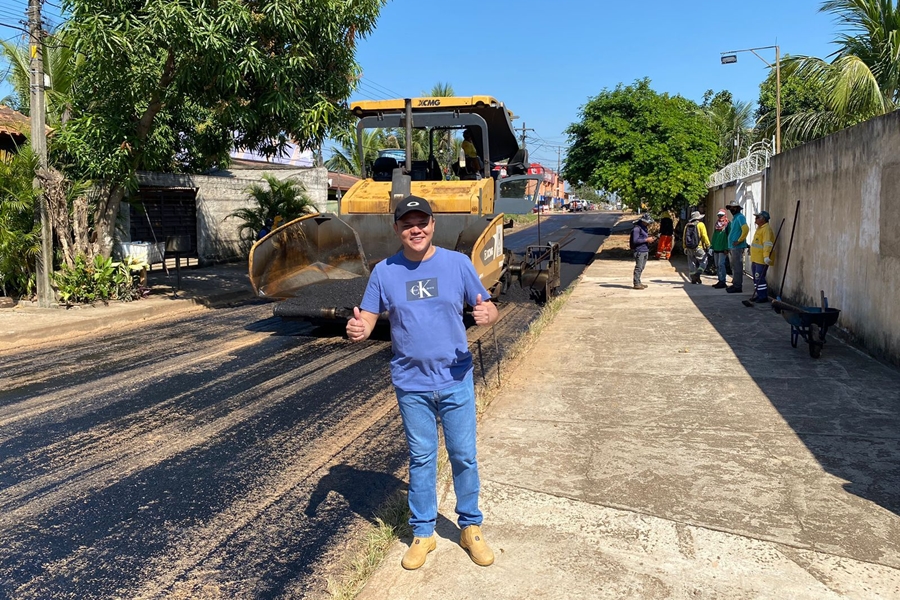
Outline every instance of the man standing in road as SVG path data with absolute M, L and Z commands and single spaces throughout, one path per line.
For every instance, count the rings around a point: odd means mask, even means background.
M 754 284 L 754 295 L 749 299 L 751 303 L 769 302 L 766 277 L 768 268 L 772 261 L 772 253 L 775 241 L 775 235 L 769 223 L 770 217 L 768 211 L 761 211 L 755 215 L 756 229 L 750 250 L 751 262 L 751 268 Z
M 731 253 L 732 279 L 732 285 L 726 288 L 726 292 L 731 293 L 741 293 L 743 281 L 743 260 L 744 250 L 748 247 L 746 240 L 749 230 L 746 219 L 742 213 L 742 208 L 736 200 L 731 200 L 726 206 L 733 216 L 728 239 Z
M 443 428 L 446 447 L 452 469 L 461 545 L 477 565 L 489 566 L 495 558 L 480 529 L 483 517 L 478 507 L 480 484 L 476 456 L 476 413 L 472 358 L 469 351 L 462 315 L 465 303 L 473 307 L 472 315 L 477 325 L 490 325 L 498 320 L 498 311 L 466 255 L 432 245 L 436 221 L 426 199 L 410 195 L 395 208 L 394 229 L 401 243 L 401 251 L 376 265 L 372 272 L 360 307 L 354 307 L 354 317 L 348 320 L 346 331 L 351 342 L 361 342 L 369 337 L 381 312 L 388 311 L 392 341 L 391 371 L 409 449 L 409 505 L 414 538 L 401 563 L 405 569 L 417 569 L 424 564 L 427 554 L 436 548 L 437 487 L 438 417 Z
M 653 219 L 648 213 L 644 213 L 634 224 L 630 238 L 630 247 L 634 253 L 635 261 L 635 267 L 633 277 L 633 288 L 640 290 L 647 289 L 646 285 L 641 283 L 641 276 L 647 262 L 649 254 L 649 245 L 655 241 L 654 237 L 648 235 L 648 225 L 653 223 Z

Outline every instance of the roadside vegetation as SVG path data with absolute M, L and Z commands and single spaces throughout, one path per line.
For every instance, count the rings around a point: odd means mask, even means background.
M 225 218 L 235 218 L 241 222 L 240 233 L 243 251 L 247 254 L 263 227 L 269 229 L 316 211 L 315 203 L 310 199 L 302 182 L 292 179 L 280 180 L 271 174 L 263 174 L 264 184 L 251 184 L 246 191 L 252 201 L 252 206 L 239 209 L 230 214 Z
M 40 225 L 34 221 L 37 198 L 32 182 L 38 159 L 27 145 L 6 160 L 0 160 L 0 290 L 3 296 L 13 297 L 30 296 L 35 288 L 35 261 L 40 248 Z
M 359 66 L 355 59 L 355 42 L 371 32 L 386 0 L 294 0 L 269 11 L 255 5 L 230 2 L 188 5 L 170 0 L 136 6 L 123 0 L 99 4 L 85 0 L 66 2 L 66 22 L 44 40 L 41 50 L 54 87 L 47 95 L 49 135 L 49 168 L 37 174 L 48 194 L 56 220 L 54 267 L 95 264 L 111 257 L 120 208 L 137 188 L 137 171 L 196 173 L 228 165 L 230 151 L 237 146 L 268 156 L 278 155 L 290 142 L 309 148 L 319 146 L 325 138 L 346 128 L 352 118 L 344 103 L 358 82 Z M 28 45 L 2 47 L 13 92 L 3 102 L 29 115 Z M 6 293 L 27 295 L 33 292 L 33 249 L 13 247 L 7 242 L 2 259 L 19 261 L 15 269 L 2 267 Z M 23 212 L 4 201 L 3 213 Z M 17 232 L 4 225 L 0 239 Z
M 573 188 L 584 184 L 604 193 L 616 194 L 630 209 L 655 213 L 697 204 L 706 194 L 705 181 L 717 170 L 757 150 L 772 153 L 776 126 L 776 70 L 773 64 L 755 102 L 734 98 L 728 90 L 708 90 L 700 105 L 651 90 L 649 79 L 640 79 L 630 85 L 619 84 L 614 90 L 604 89 L 586 103 L 578 119 L 568 130 L 570 148 L 562 175 Z M 834 42 L 837 49 L 826 58 L 798 55 L 781 58 L 782 150 L 786 150 L 900 108 L 900 6 L 896 1 L 874 0 L 826 0 L 820 3 L 819 11 L 834 16 L 838 29 Z

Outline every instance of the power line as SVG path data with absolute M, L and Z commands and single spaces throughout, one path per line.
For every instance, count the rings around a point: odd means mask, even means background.
M 5 27 L 7 28 L 16 30 L 21 31 L 24 33 L 28 33 L 27 29 L 26 29 L 22 26 L 14 26 L 3 23 L 0 23 L 0 27 Z
M 389 98 L 397 98 L 404 97 L 403 95 L 396 92 L 385 86 L 373 81 L 373 80 L 363 77 L 361 80 L 365 79 L 369 86 L 373 88 L 383 90 L 382 93 L 387 94 Z
M 390 99 L 389 97 L 371 87 L 367 84 L 363 84 L 361 81 L 357 83 L 357 89 L 378 100 Z

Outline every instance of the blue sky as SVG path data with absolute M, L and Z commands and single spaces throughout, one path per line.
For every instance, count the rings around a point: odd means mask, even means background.
M 458 95 L 490 95 L 504 102 L 518 117 L 513 126 L 536 129 L 528 134 L 531 160 L 556 169 L 557 148 L 566 144 L 564 129 L 578 118 L 579 107 L 601 90 L 648 76 L 654 90 L 701 101 L 704 91 L 728 89 L 738 100 L 757 102 L 759 85 L 769 72 L 765 64 L 750 53 L 739 54 L 737 64 L 721 65 L 720 52 L 779 44 L 781 53 L 828 57 L 839 30 L 832 15 L 818 12 L 821 0 L 704 0 L 662 1 L 576 0 L 534 1 L 460 0 L 454 4 L 429 0 L 390 0 L 382 11 L 375 31 L 359 43 L 357 57 L 364 71 L 360 89 L 351 99 L 375 99 L 421 95 L 438 82 L 450 83 Z M 774 49 L 759 52 L 773 64 Z
M 738 100 L 755 102 L 768 67 L 750 53 L 739 54 L 738 64 L 720 65 L 720 52 L 779 44 L 782 54 L 802 54 L 825 57 L 833 51 L 838 29 L 832 15 L 820 13 L 821 0 L 687 0 L 677 1 L 567 0 L 539 1 L 458 0 L 455 4 L 434 0 L 389 0 L 382 12 L 375 31 L 359 42 L 357 56 L 364 72 L 360 87 L 352 99 L 378 99 L 421 95 L 439 82 L 451 84 L 458 95 L 491 95 L 502 101 L 520 117 L 513 125 L 528 127 L 530 159 L 555 169 L 558 156 L 565 154 L 565 128 L 578 119 L 579 107 L 601 90 L 648 76 L 655 91 L 681 95 L 699 102 L 707 89 L 731 91 Z M 0 39 L 14 39 L 21 34 L 5 25 L 21 26 L 27 0 L 0 0 Z M 44 9 L 50 23 L 59 22 L 59 0 L 49 0 Z M 761 56 L 774 63 L 774 49 L 761 51 Z M 325 157 L 330 156 L 330 143 L 326 143 Z M 0 97 L 9 91 L 0 86 Z

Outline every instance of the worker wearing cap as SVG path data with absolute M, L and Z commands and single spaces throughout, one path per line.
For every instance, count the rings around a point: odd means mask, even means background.
M 483 517 L 478 505 L 480 485 L 476 456 L 476 414 L 472 359 L 462 318 L 465 303 L 471 306 L 476 325 L 489 325 L 497 321 L 498 313 L 471 262 L 464 254 L 433 246 L 435 223 L 431 207 L 425 199 L 410 195 L 400 202 L 394 213 L 394 230 L 401 243 L 401 251 L 374 266 L 361 304 L 346 325 L 348 339 L 357 343 L 368 338 L 381 312 L 388 311 L 392 343 L 391 373 L 409 449 L 409 482 L 408 501 L 414 538 L 401 563 L 405 569 L 417 569 L 424 564 L 427 554 L 436 548 L 437 490 L 438 416 L 442 427 L 453 476 L 461 544 L 476 564 L 488 567 L 495 558 L 480 529 Z
M 705 217 L 698 211 L 693 211 L 690 216 L 689 220 L 684 229 L 682 239 L 683 249 L 688 258 L 688 267 L 691 283 L 696 284 L 702 284 L 701 274 L 706 269 L 707 253 L 710 243 L 705 225 L 702 220 Z M 694 227 L 696 234 L 693 241 L 698 245 L 691 247 L 688 246 L 689 241 L 688 230 L 689 227 Z
M 647 288 L 647 285 L 641 282 L 641 277 L 649 256 L 649 245 L 656 241 L 656 238 L 648 234 L 648 226 L 654 222 L 649 213 L 643 213 L 639 219 L 634 224 L 630 238 L 630 247 L 635 258 L 635 268 L 633 274 L 633 289 L 642 290 Z
M 750 302 L 769 302 L 766 278 L 767 270 L 773 259 L 772 253 L 775 241 L 775 235 L 769 223 L 771 217 L 767 211 L 761 211 L 754 214 L 757 228 L 750 248 L 751 264 L 751 271 L 754 283 L 754 295 L 750 298 Z
M 711 240 L 711 247 L 717 271 L 718 282 L 712 288 L 721 289 L 726 288 L 726 272 L 727 270 L 726 259 L 729 252 L 729 244 L 728 239 L 731 229 L 731 223 L 727 218 L 725 209 L 720 209 L 717 213 L 717 219 L 715 223 Z
M 741 293 L 743 281 L 743 262 L 744 250 L 748 247 L 746 240 L 749 233 L 749 227 L 742 212 L 742 208 L 736 200 L 732 200 L 725 206 L 732 214 L 731 228 L 728 239 L 731 255 L 732 277 L 732 285 L 726 288 L 726 292 L 731 293 Z

